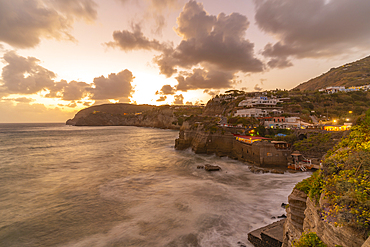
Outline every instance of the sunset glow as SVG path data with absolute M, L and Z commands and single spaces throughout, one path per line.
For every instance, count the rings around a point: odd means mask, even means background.
M 31 0 L 0 0 L 0 54 L 1 58 L 0 97 L 0 122 L 42 122 L 46 120 L 52 122 L 63 122 L 85 107 L 97 104 L 122 102 L 127 103 L 160 105 L 165 104 L 203 104 L 215 95 L 231 88 L 248 91 L 270 90 L 275 88 L 290 89 L 337 66 L 369 55 L 370 49 L 369 16 L 370 2 L 361 0 L 349 1 L 298 1 L 290 0 L 266 1 L 238 0 L 233 1 L 211 0 L 198 1 L 168 0 L 161 1 L 147 0 L 81 0 L 71 1 Z M 17 116 L 16 111 L 29 113 Z M 296 10 L 304 13 L 296 15 Z M 52 112 L 48 118 L 45 114 Z M 352 21 L 353 25 L 345 22 Z

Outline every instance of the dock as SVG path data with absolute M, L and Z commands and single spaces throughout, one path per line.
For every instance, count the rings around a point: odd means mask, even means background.
M 281 247 L 283 242 L 284 230 L 284 226 L 286 219 L 285 219 L 278 221 L 271 224 L 248 233 L 248 240 L 256 247 Z

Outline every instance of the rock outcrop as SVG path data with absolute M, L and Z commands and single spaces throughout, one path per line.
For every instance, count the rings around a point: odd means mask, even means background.
M 361 234 L 357 232 L 353 229 L 348 227 L 336 227 L 333 223 L 325 222 L 321 216 L 322 207 L 316 206 L 314 202 L 308 197 L 306 203 L 305 217 L 303 227 L 303 231 L 308 232 L 315 232 L 324 243 L 328 245 L 328 247 L 342 246 L 345 247 L 356 247 L 361 246 L 366 241 L 361 236 Z M 320 206 L 322 203 L 323 199 L 320 199 Z
M 179 134 L 179 138 L 175 140 L 175 149 L 182 150 L 188 148 L 192 148 L 193 151 L 198 154 L 211 154 L 215 153 L 218 157 L 227 156 L 231 157 L 233 152 L 233 144 L 234 136 L 229 132 L 224 133 L 220 132 L 214 133 L 210 131 L 205 131 L 201 125 L 196 129 L 191 129 L 189 125 L 185 122 L 181 128 Z
M 344 247 L 364 247 L 369 244 L 370 240 L 366 241 L 362 238 L 360 233 L 349 227 L 337 227 L 332 223 L 323 220 L 322 214 L 321 214 L 324 202 L 324 198 L 321 198 L 319 203 L 317 206 L 304 192 L 294 189 L 290 196 L 288 197 L 289 205 L 287 212 L 287 219 L 284 228 L 284 236 L 283 247 L 291 247 L 294 240 L 298 240 L 303 232 L 315 232 L 320 239 L 329 247 L 341 246 Z
M 82 110 L 76 114 L 74 118 L 67 121 L 66 124 L 78 126 L 130 126 L 149 127 L 169 129 L 179 129 L 180 126 L 176 124 L 178 120 L 174 115 L 172 109 L 168 108 L 143 105 L 111 104 L 109 105 L 95 106 Z M 141 110 L 146 110 L 142 112 Z
M 194 129 L 194 125 L 191 126 L 185 122 L 180 130 L 179 138 L 175 140 L 175 148 L 179 150 L 190 148 L 197 154 L 215 154 L 221 157 L 225 156 L 255 165 L 259 167 L 272 168 L 287 168 L 288 158 L 291 151 L 287 149 L 277 149 L 274 144 L 266 141 L 255 142 L 252 144 L 247 144 L 236 140 L 235 136 L 229 131 L 222 128 L 215 131 L 207 130 L 201 124 Z
M 83 118 L 88 118 L 92 115 L 90 114 L 103 113 L 108 114 L 125 116 L 125 114 L 133 114 L 147 111 L 155 109 L 155 106 L 147 105 L 135 105 L 123 103 L 119 103 L 115 104 L 107 104 L 99 105 L 88 107 L 79 111 L 74 117 L 75 118 L 67 120 L 66 124 L 69 125 L 76 125 L 79 120 Z M 85 122 L 89 120 L 85 119 Z
M 287 218 L 286 222 L 284 226 L 284 234 L 283 247 L 292 246 L 292 241 L 299 238 L 301 236 L 303 229 L 303 225 L 305 217 L 306 204 L 307 196 L 304 192 L 294 189 L 292 193 L 288 197 L 288 201 L 289 205 L 286 210 L 287 212 Z

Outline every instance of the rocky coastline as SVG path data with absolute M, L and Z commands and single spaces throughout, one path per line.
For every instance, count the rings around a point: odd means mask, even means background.
M 106 104 L 108 105 L 93 106 L 80 111 L 73 118 L 66 121 L 66 125 L 81 126 L 128 126 L 149 127 L 165 129 L 180 129 L 180 127 L 177 123 L 178 119 L 173 113 L 173 110 L 168 107 L 158 107 L 146 105 L 113 104 Z
M 179 121 L 179 117 L 175 115 L 173 109 L 168 107 L 160 108 L 151 106 L 129 107 L 124 106 L 105 105 L 88 108 L 81 111 L 72 119 L 67 120 L 66 124 L 77 126 L 127 126 L 150 127 L 166 129 L 179 129 L 179 136 L 175 141 L 175 149 L 180 150 L 191 148 L 196 154 L 214 154 L 220 157 L 227 157 L 245 162 L 252 166 L 250 171 L 278 171 L 285 170 L 291 150 L 277 150 L 271 142 L 264 141 L 248 144 L 242 143 L 236 139 L 234 134 L 240 133 L 237 129 L 218 127 L 214 128 L 210 127 L 204 122 Z M 332 224 L 324 221 L 319 209 L 326 203 L 322 197 L 317 205 L 302 191 L 294 189 L 287 199 L 289 203 L 286 209 L 286 219 L 279 221 L 250 233 L 248 238 L 252 244 L 257 247 L 277 246 L 292 247 L 294 241 L 300 238 L 303 232 L 315 232 L 324 243 L 331 247 L 339 246 L 346 247 L 370 247 L 370 241 L 363 238 L 352 229 L 343 227 L 336 227 Z
M 288 149 L 284 150 L 275 149 L 275 145 L 267 141 L 256 142 L 251 144 L 247 144 L 237 141 L 233 133 L 226 128 L 215 131 L 206 130 L 203 125 L 199 125 L 195 128 L 185 122 L 180 129 L 179 136 L 175 141 L 175 149 L 180 150 L 191 148 L 194 153 L 201 154 L 214 154 L 220 157 L 227 157 L 247 163 L 254 167 L 272 169 L 286 170 L 289 157 L 291 150 Z

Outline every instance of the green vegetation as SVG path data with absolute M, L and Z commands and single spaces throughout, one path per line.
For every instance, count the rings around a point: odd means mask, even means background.
M 320 240 L 316 233 L 311 232 L 309 233 L 303 233 L 301 236 L 301 238 L 295 241 L 294 240 L 293 246 L 296 247 L 327 247 L 327 245 Z
M 275 136 L 274 135 L 273 140 L 278 141 L 284 141 L 291 144 L 297 141 L 297 136 L 294 134 L 289 134 L 285 136 Z
M 312 121 L 309 115 L 313 115 L 321 119 L 321 118 L 331 120 L 336 119 L 338 124 L 342 124 L 348 120 L 349 122 L 353 122 L 357 116 L 365 113 L 370 106 L 370 91 L 341 92 L 333 94 L 328 94 L 323 92 L 313 91 L 307 91 L 303 92 L 295 91 L 289 91 L 290 102 L 289 102 L 283 104 L 283 109 L 285 113 L 299 113 L 302 120 L 308 122 Z M 348 112 L 352 111 L 352 113 Z
M 203 107 L 189 106 L 177 106 L 175 110 L 174 111 L 174 115 L 178 117 L 183 116 L 198 115 L 202 114 L 203 110 Z
M 298 141 L 293 144 L 293 149 L 302 152 L 315 153 L 319 154 L 321 156 L 323 155 L 334 146 L 339 142 L 339 139 L 343 133 L 339 132 L 340 133 L 324 133 L 326 134 L 320 133 L 312 134 L 309 138 Z
M 259 122 L 256 118 L 244 117 L 229 117 L 228 120 L 228 124 L 236 126 L 237 125 L 242 124 L 244 126 L 249 126 L 258 125 L 259 123 Z
M 317 90 L 321 88 L 332 86 L 354 86 L 365 85 L 370 83 L 370 56 L 357 61 L 335 68 L 330 69 L 327 73 L 303 83 L 296 87 L 296 89 L 305 90 Z
M 320 196 L 322 192 L 324 182 L 323 180 L 323 176 L 322 172 L 318 170 L 319 171 L 314 172 L 310 177 L 296 184 L 295 189 L 302 191 L 307 194 L 310 198 L 312 200 L 317 203 L 318 203 Z
M 317 202 L 323 192 L 325 201 L 321 207 L 325 220 L 339 226 L 346 225 L 361 231 L 367 237 L 370 232 L 370 109 L 366 114 L 359 120 L 357 125 L 353 127 L 351 133 L 334 147 L 331 151 L 328 152 L 324 161 L 324 170 L 316 172 L 309 178 L 297 184 L 296 188 L 303 191 L 308 194 L 310 198 Z

